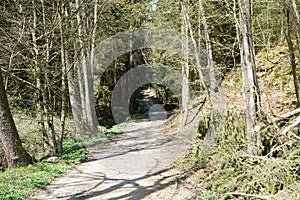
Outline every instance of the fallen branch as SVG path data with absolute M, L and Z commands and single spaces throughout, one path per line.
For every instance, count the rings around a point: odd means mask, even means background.
M 284 114 L 274 119 L 272 119 L 276 122 L 277 122 L 288 119 L 300 113 L 300 108 L 298 108 L 294 110 Z
M 281 134 L 286 135 L 294 128 L 300 124 L 300 116 L 298 116 L 290 125 L 285 128 L 284 129 L 281 133 Z M 296 139 L 300 141 L 300 137 L 294 134 L 291 134 L 292 136 L 296 138 Z
M 270 196 L 260 195 L 250 194 L 235 192 L 231 192 L 226 194 L 229 194 L 227 195 L 239 196 L 252 197 L 260 199 L 269 199 L 272 197 Z

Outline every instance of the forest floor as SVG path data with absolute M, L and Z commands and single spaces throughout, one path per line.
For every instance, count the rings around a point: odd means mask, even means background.
M 102 145 L 90 147 L 91 154 L 91 158 L 88 162 L 78 165 L 67 173 L 66 175 L 56 180 L 34 196 L 29 200 L 56 199 L 90 199 L 117 200 L 126 199 L 130 200 L 149 199 L 157 200 L 170 199 L 193 199 L 193 193 L 191 189 L 178 184 L 187 178 L 185 171 L 174 166 L 174 161 L 184 154 L 190 146 L 192 139 L 192 134 L 183 133 L 178 131 L 166 131 L 166 111 L 162 110 L 162 106 L 151 106 L 152 102 L 148 102 L 148 105 L 152 107 L 150 119 L 143 119 L 131 122 L 127 124 L 121 129 L 120 133 L 108 142 Z

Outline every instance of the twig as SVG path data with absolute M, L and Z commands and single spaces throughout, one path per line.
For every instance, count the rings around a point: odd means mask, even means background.
M 284 147 L 285 146 L 290 146 L 295 142 L 293 141 L 289 141 L 283 144 L 278 146 L 270 151 L 266 156 L 267 156 L 271 155 L 274 151 L 280 150 L 279 149 Z

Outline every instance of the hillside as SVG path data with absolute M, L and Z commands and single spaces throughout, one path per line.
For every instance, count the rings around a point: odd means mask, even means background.
M 196 137 L 194 146 L 184 160 L 179 161 L 179 166 L 182 166 L 189 170 L 192 174 L 181 187 L 195 191 L 198 199 L 290 199 L 300 199 L 300 168 L 299 164 L 300 160 L 299 156 L 300 154 L 299 141 L 291 136 L 287 135 L 282 135 L 281 132 L 294 118 L 273 124 L 271 120 L 296 108 L 294 104 L 296 98 L 294 92 L 293 80 L 286 47 L 279 45 L 267 51 L 264 50 L 258 53 L 256 58 L 258 69 L 258 79 L 261 92 L 262 109 L 263 113 L 260 123 L 260 138 L 263 143 L 263 155 L 259 156 L 250 156 L 246 154 L 245 146 L 247 142 L 245 130 L 245 126 L 242 90 L 242 76 L 240 68 L 236 68 L 228 73 L 223 82 L 223 88 L 226 95 L 226 101 L 229 114 L 225 122 L 225 131 L 222 133 L 219 145 L 208 150 L 205 148 L 206 142 Z M 201 128 L 205 130 L 205 126 L 201 126 L 200 131 L 201 134 Z M 207 120 L 207 117 L 202 120 Z

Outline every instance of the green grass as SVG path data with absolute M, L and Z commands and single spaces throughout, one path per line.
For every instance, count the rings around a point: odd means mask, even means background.
M 71 140 L 64 142 L 64 147 L 65 153 L 54 163 L 40 162 L 35 165 L 31 165 L 14 169 L 10 169 L 0 174 L 0 200 L 10 199 L 14 200 L 21 199 L 25 198 L 29 196 L 35 191 L 40 188 L 42 188 L 48 184 L 56 178 L 62 175 L 66 170 L 79 163 L 87 159 L 88 151 L 84 149 L 83 142 L 75 142 Z
M 36 165 L 32 165 L 15 169 L 7 170 L 0 174 L 0 199 L 12 199 L 14 200 L 26 198 L 39 188 L 41 188 L 45 186 L 53 180 L 63 174 L 67 169 L 71 168 L 75 164 L 64 162 L 52 164 L 41 162 Z

